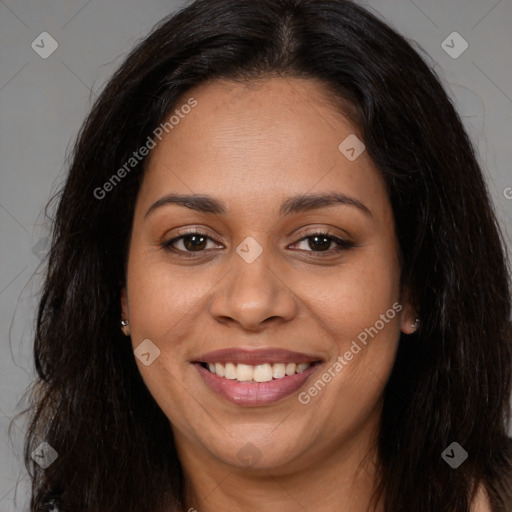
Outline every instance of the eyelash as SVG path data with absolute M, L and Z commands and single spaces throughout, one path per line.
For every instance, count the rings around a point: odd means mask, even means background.
M 314 253 L 316 257 L 327 257 L 352 248 L 356 245 L 351 241 L 342 239 L 328 232 L 322 232 L 318 231 L 307 235 L 298 240 L 299 243 L 315 236 L 328 238 L 338 246 L 333 249 L 329 249 L 325 251 L 316 251 L 310 250 L 304 252 Z M 178 253 L 182 256 L 189 258 L 196 258 L 204 255 L 205 251 L 204 249 L 199 251 L 186 251 L 172 247 L 176 242 L 190 236 L 198 236 L 206 238 L 208 240 L 213 241 L 213 239 L 205 234 L 198 231 L 191 231 L 178 236 L 164 243 L 161 247 L 166 251 Z

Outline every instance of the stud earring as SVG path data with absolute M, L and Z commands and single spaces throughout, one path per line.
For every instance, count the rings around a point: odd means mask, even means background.
M 125 336 L 129 336 L 130 334 L 128 326 L 128 321 L 121 319 L 121 329 L 123 333 Z
M 416 318 L 414 324 L 413 322 L 412 326 L 414 329 L 420 328 L 419 327 L 421 323 L 421 322 L 420 318 Z

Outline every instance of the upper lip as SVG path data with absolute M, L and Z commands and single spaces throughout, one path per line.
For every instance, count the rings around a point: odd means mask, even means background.
M 267 363 L 271 364 L 278 363 L 310 363 L 323 360 L 314 354 L 301 353 L 278 348 L 270 348 L 252 349 L 231 347 L 206 353 L 197 358 L 194 362 L 207 363 L 219 363 L 224 364 L 229 362 L 236 364 L 258 365 Z

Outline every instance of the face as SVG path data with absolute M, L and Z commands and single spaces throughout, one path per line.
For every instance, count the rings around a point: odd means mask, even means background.
M 221 80 L 190 90 L 177 106 L 198 102 L 192 109 L 182 109 L 180 119 L 152 151 L 136 205 L 127 268 L 127 283 L 123 293 L 123 310 L 145 384 L 170 421 L 181 461 L 215 462 L 235 468 L 268 469 L 283 473 L 321 463 L 334 453 L 361 454 L 378 428 L 382 394 L 395 358 L 400 331 L 411 332 L 412 317 L 399 289 L 400 272 L 392 212 L 384 183 L 368 155 L 355 138 L 363 139 L 357 128 L 332 105 L 330 93 L 318 83 L 296 78 L 275 78 L 239 84 Z M 201 197 L 180 201 L 176 195 Z

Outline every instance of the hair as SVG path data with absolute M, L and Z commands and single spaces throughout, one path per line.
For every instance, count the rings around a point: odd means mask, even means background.
M 37 317 L 34 352 L 37 379 L 27 391 L 30 397 L 30 423 L 25 442 L 25 462 L 32 481 L 31 512 L 41 512 L 56 499 L 63 511 L 122 511 L 153 512 L 183 507 L 182 491 L 184 479 L 169 422 L 142 381 L 132 350 L 120 330 L 120 301 L 136 197 L 146 168 L 146 157 L 100 200 L 94 194 L 140 148 L 192 87 L 222 79 L 244 82 L 269 77 L 304 78 L 327 87 L 334 98 L 351 106 L 351 119 L 361 131 L 369 155 L 383 176 L 392 208 L 401 258 L 401 284 L 421 317 L 421 328 L 414 334 L 400 339 L 396 361 L 385 390 L 381 429 L 377 440 L 378 470 L 373 502 L 382 501 L 386 512 L 468 512 L 478 485 L 485 485 L 495 511 L 511 510 L 512 450 L 509 439 L 512 356 L 511 295 L 505 245 L 473 147 L 453 105 L 435 73 L 408 41 L 370 12 L 348 0 L 198 0 L 160 22 L 128 56 L 99 95 L 77 138 L 66 181 L 59 193 L 46 277 Z M 58 452 L 58 461 L 43 470 L 31 460 L 30 453 L 44 439 Z M 453 442 L 459 443 L 470 456 L 456 471 L 446 464 L 440 454 Z

